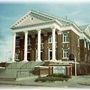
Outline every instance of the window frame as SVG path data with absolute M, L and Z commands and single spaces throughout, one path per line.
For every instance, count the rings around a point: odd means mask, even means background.
M 63 35 L 63 43 L 69 43 L 69 39 L 68 41 L 69 36 L 67 32 L 64 32 Z M 65 34 L 66 34 L 66 35 L 65 36 Z
M 48 38 L 48 43 L 52 43 L 52 36 L 51 34 Z
M 63 59 L 68 59 L 69 58 L 68 55 L 68 51 L 69 53 L 68 49 L 63 49 Z M 64 51 L 67 50 L 67 52 Z M 65 55 L 66 53 L 67 55 L 68 56 Z

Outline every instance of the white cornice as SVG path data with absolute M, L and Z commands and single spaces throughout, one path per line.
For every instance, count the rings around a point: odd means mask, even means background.
M 20 23 L 20 21 L 24 19 L 32 13 L 33 15 L 34 13 L 46 18 L 54 20 L 49 16 L 47 15 L 45 16 L 44 14 L 38 13 L 34 11 L 30 11 L 28 12 L 23 16 L 19 19 L 12 25 L 11 26 L 10 28 L 14 27 L 16 24 Z
M 23 19 L 32 12 L 30 11 L 28 12 L 23 16 L 19 19 L 12 25 L 11 25 L 10 29 L 11 28 L 14 26 Z
M 55 25 L 53 24 L 55 23 L 50 23 L 48 24 L 36 25 L 29 27 L 17 29 L 14 29 L 13 32 L 21 32 L 28 31 L 37 30 L 41 29 L 50 28 Z
M 83 35 L 86 40 L 90 42 L 90 40 L 83 32 Z
M 76 30 L 72 25 L 66 26 L 64 26 L 60 27 L 59 25 L 55 24 L 54 24 L 58 30 L 63 31 L 71 30 L 77 34 L 79 37 L 81 33 Z

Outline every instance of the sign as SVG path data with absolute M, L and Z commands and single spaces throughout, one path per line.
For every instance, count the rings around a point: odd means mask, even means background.
M 64 66 L 54 66 L 53 69 L 53 74 L 62 74 L 66 75 L 66 67 Z

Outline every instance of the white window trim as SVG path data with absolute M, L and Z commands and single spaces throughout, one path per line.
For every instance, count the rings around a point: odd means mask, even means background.
M 64 50 L 69 50 L 67 49 L 63 49 L 63 59 L 68 59 L 68 57 L 65 57 L 64 54 Z
M 48 43 L 52 43 L 52 35 L 50 35 L 48 39 Z
M 64 37 L 67 38 L 68 38 L 68 37 L 64 35 L 66 33 L 63 33 L 63 43 L 69 43 L 69 41 L 64 41 Z M 68 34 L 67 32 L 66 34 Z M 66 38 L 66 40 L 67 40 L 67 39 Z
M 50 51 L 51 51 L 53 50 L 49 48 L 48 51 L 48 60 L 50 60 Z
M 48 43 L 52 43 L 52 35 L 50 35 L 50 37 L 48 39 Z M 56 37 L 55 39 L 55 43 L 57 43 Z M 51 40 L 50 41 L 50 39 L 51 39 Z

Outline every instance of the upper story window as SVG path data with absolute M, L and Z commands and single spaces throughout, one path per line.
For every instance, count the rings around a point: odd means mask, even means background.
M 16 46 L 19 47 L 20 45 L 20 40 L 18 39 L 16 39 Z
M 64 59 L 68 59 L 68 49 L 63 49 L 63 57 Z
M 51 43 L 52 43 L 52 35 L 50 35 L 48 39 L 48 42 Z
M 52 35 L 50 35 L 48 39 L 48 42 L 51 43 L 52 43 L 53 39 L 52 41 Z M 57 39 L 55 36 L 55 42 L 57 42 L 56 38 Z
M 66 31 L 64 34 L 63 32 L 63 42 L 68 42 L 69 41 L 68 34 Z

